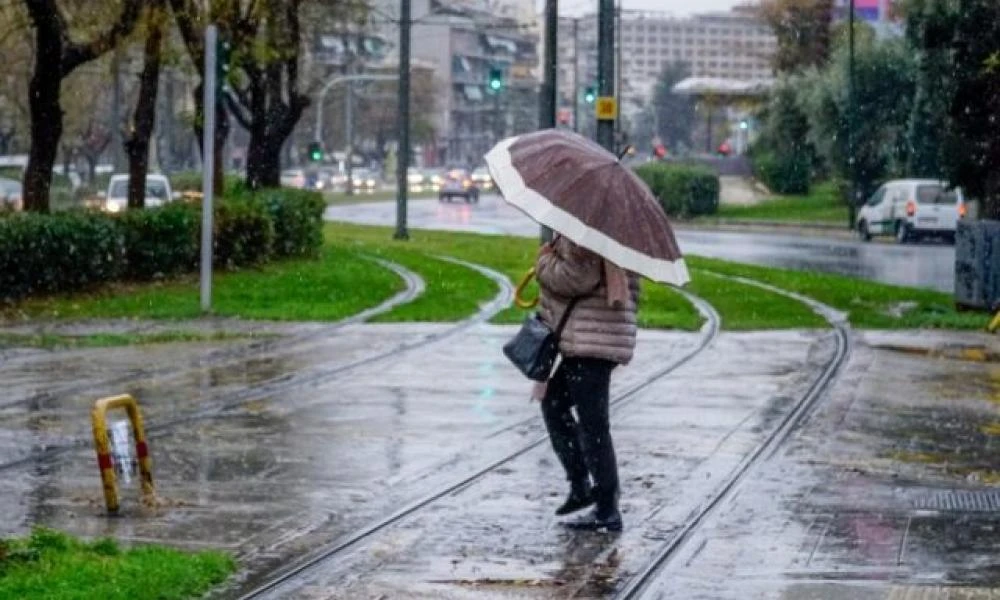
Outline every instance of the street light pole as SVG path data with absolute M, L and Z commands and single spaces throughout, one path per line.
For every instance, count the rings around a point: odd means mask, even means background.
M 354 187 L 353 178 L 353 160 L 354 116 L 353 79 L 346 82 L 345 120 L 346 171 L 347 185 L 344 193 L 348 196 L 352 196 Z
M 848 21 L 849 27 L 848 102 L 848 168 L 850 180 L 850 194 L 848 212 L 849 218 L 848 227 L 853 230 L 857 201 L 858 191 L 855 139 L 855 104 L 856 100 L 855 79 L 855 0 L 850 0 Z
M 598 91 L 600 97 L 612 97 L 615 92 L 615 61 L 614 50 L 615 16 L 615 0 L 599 0 L 598 7 Z M 597 123 L 597 142 L 611 152 L 615 151 L 614 145 L 615 119 L 599 119 Z
M 579 133 L 581 129 L 579 122 L 579 98 L 581 87 L 579 83 L 579 17 L 573 19 L 573 58 L 574 62 L 573 83 L 573 117 L 574 131 Z
M 411 0 L 401 0 L 400 19 L 400 44 L 398 102 L 399 115 L 398 126 L 398 134 L 399 144 L 397 166 L 397 220 L 394 238 L 404 240 L 409 238 L 407 227 L 407 200 L 408 186 L 407 175 L 410 162 L 410 53 L 411 31 Z
M 539 122 L 539 129 L 555 128 L 556 124 L 557 90 L 558 19 L 558 0 L 546 0 L 545 7 L 545 39 L 544 80 L 541 90 Z M 540 233 L 540 238 L 543 243 L 551 241 L 554 237 L 552 232 L 549 228 L 542 226 Z

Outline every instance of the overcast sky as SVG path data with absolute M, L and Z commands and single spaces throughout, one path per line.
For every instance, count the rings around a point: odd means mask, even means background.
M 727 10 L 737 4 L 747 3 L 743 0 L 622 0 L 625 9 L 662 11 L 679 15 L 720 10 Z M 559 14 L 573 15 L 596 11 L 597 0 L 559 0 Z M 540 10 L 544 7 L 544 0 L 538 0 L 537 4 Z

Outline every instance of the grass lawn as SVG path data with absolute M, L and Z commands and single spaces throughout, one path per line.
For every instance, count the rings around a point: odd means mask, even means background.
M 122 550 L 114 541 L 105 539 L 89 543 L 81 542 L 52 530 L 36 529 L 29 538 L 0 541 L 0 600 L 18 600 L 30 598 L 44 598 L 48 600 L 79 600 L 98 598 L 104 600 L 150 598 L 177 600 L 200 597 L 213 586 L 222 582 L 236 567 L 229 557 L 217 552 L 186 553 L 162 547 L 146 546 Z
M 787 196 L 777 197 L 752 206 L 720 205 L 718 213 L 708 219 L 775 221 L 833 224 L 846 226 L 848 215 L 847 207 L 839 196 L 834 185 L 828 182 L 813 185 L 809 194 L 804 196 Z
M 768 268 L 690 256 L 689 265 L 694 269 L 710 270 L 717 273 L 752 278 L 791 291 L 803 294 L 847 313 L 852 326 L 863 329 L 912 329 L 917 328 L 984 329 L 990 317 L 980 313 L 956 311 L 952 295 L 929 290 L 889 285 L 836 275 Z
M 216 314 L 254 319 L 333 321 L 349 316 L 385 300 L 402 289 L 404 284 L 395 274 L 342 248 L 326 246 L 319 260 L 296 260 L 273 263 L 260 268 L 217 274 L 213 283 L 213 309 Z M 200 315 L 198 282 L 195 276 L 160 283 L 111 285 L 87 294 L 77 294 L 29 299 L 5 311 L 5 317 L 25 316 L 43 318 L 83 319 L 88 318 L 138 318 L 179 319 L 194 318 Z
M 380 249 L 387 258 L 403 262 L 404 254 L 449 255 L 486 266 L 505 274 L 516 284 L 533 263 L 537 252 L 537 242 L 529 238 L 412 230 L 409 242 L 393 241 L 391 228 L 334 223 L 327 225 L 327 238 L 333 244 L 366 250 Z M 713 304 L 722 315 L 724 328 L 734 330 L 824 326 L 825 322 L 800 303 L 759 288 L 694 273 L 690 289 Z M 688 301 L 670 288 L 643 281 L 639 320 L 641 327 L 698 330 L 703 319 Z M 449 307 L 438 300 L 431 301 L 430 278 L 425 276 L 429 283 L 426 305 L 418 308 L 402 307 L 383 320 L 407 320 L 415 313 L 424 317 L 448 314 L 448 320 L 462 317 L 449 312 Z M 516 308 L 510 308 L 493 319 L 498 323 L 520 323 L 526 312 Z M 490 290 L 481 289 L 474 303 L 487 301 L 496 292 L 490 282 Z M 455 276 L 483 279 L 476 273 L 460 267 Z M 452 282 L 454 289 L 472 289 L 471 284 Z M 532 297 L 538 292 L 532 288 L 526 295 Z M 459 297 L 452 295 L 450 301 L 457 304 Z M 420 272 L 415 263 L 409 267 Z
M 37 334 L 18 334 L 0 333 L 0 349 L 7 347 L 27 347 L 45 349 L 85 348 L 97 348 L 179 342 L 201 342 L 220 341 L 249 338 L 249 334 L 222 332 L 205 333 L 194 331 L 165 331 L 151 334 L 127 333 L 102 333 L 85 335 Z M 255 333 L 254 338 L 266 337 Z

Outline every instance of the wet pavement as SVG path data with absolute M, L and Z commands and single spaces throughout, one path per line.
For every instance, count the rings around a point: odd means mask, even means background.
M 685 230 L 682 226 L 676 233 L 683 252 L 702 256 L 793 269 L 841 274 L 888 283 L 933 289 L 948 292 L 954 291 L 954 247 L 932 242 L 901 246 L 885 243 L 873 243 L 778 233 L 752 233 L 709 231 L 694 229 Z M 432 229 L 530 236 L 537 235 L 539 229 L 532 221 L 494 195 L 484 195 L 479 204 L 440 203 L 436 200 L 414 200 L 409 203 L 408 218 L 411 227 Z M 326 214 L 326 219 L 389 226 L 395 223 L 395 205 L 391 202 L 329 207 Z
M 45 524 L 87 536 L 114 535 L 130 541 L 226 549 L 236 554 L 245 570 L 220 596 L 236 597 L 304 557 L 498 461 L 504 462 L 390 527 L 374 532 L 265 598 L 530 598 L 613 597 L 665 546 L 782 420 L 833 354 L 835 337 L 829 332 L 725 333 L 684 366 L 616 405 L 612 425 L 622 471 L 625 532 L 619 535 L 570 533 L 550 514 L 565 491 L 559 468 L 546 445 L 520 451 L 543 436 L 535 405 L 527 400 L 527 388 L 498 351 L 513 329 L 485 324 L 316 383 L 306 382 L 205 411 L 220 395 L 390 347 L 401 338 L 440 336 L 448 325 L 350 325 L 333 335 L 270 353 L 135 386 L 149 423 L 159 506 L 140 507 L 134 488 L 125 488 L 122 518 L 103 517 L 97 467 L 88 440 L 90 393 L 6 407 L 0 421 L 0 510 L 3 533 L 22 533 L 33 524 Z M 832 389 L 778 452 L 766 457 L 680 545 L 639 597 L 694 598 L 986 598 L 999 583 L 1000 469 L 995 440 L 1000 433 L 1000 366 L 989 361 L 1000 354 L 1000 344 L 985 335 L 857 334 L 849 364 Z M 619 396 L 701 342 L 703 334 L 643 331 L 636 363 L 616 373 L 612 394 Z M 103 364 L 108 372 L 210 351 L 212 345 L 171 345 L 89 351 L 78 372 Z M 21 378 L 45 381 L 77 351 L 49 353 L 47 360 L 21 370 Z M 44 447 L 75 442 L 54 455 Z

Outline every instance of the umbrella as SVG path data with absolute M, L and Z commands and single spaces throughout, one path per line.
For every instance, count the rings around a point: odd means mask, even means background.
M 510 138 L 498 143 L 485 157 L 490 172 L 505 200 L 517 207 L 533 219 L 623 268 L 659 282 L 680 286 L 689 281 L 689 275 L 680 250 L 664 211 L 647 186 L 615 156 L 592 141 L 569 131 L 550 129 Z

